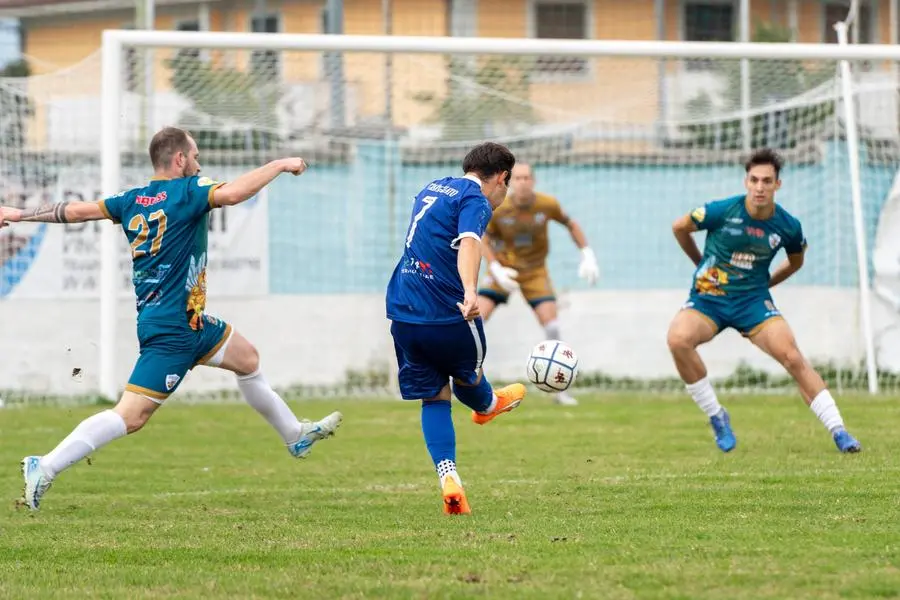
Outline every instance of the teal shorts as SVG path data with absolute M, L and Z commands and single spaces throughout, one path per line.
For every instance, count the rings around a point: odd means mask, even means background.
M 730 327 L 736 330 L 746 337 L 750 337 L 759 331 L 765 322 L 775 318 L 781 318 L 781 314 L 775 305 L 769 293 L 738 294 L 725 296 L 719 296 L 691 293 L 683 308 L 697 311 L 704 316 L 720 331 Z
M 177 389 L 187 372 L 195 366 L 204 364 L 216 355 L 232 334 L 232 327 L 224 321 L 205 313 L 203 317 L 203 327 L 195 331 L 185 326 L 177 326 L 152 322 L 138 322 L 138 338 L 140 346 L 140 353 L 126 386 L 126 390 L 145 396 L 156 402 L 162 402 Z

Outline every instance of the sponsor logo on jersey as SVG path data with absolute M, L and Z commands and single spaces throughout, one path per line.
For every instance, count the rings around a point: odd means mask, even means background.
M 145 297 L 138 299 L 136 304 L 137 310 L 141 310 L 143 308 L 153 306 L 158 306 L 161 304 L 162 296 L 161 290 L 155 289 L 149 292 Z
M 746 234 L 751 237 L 758 238 L 762 238 L 765 236 L 765 232 L 761 228 L 748 226 L 745 229 Z
M 135 270 L 133 274 L 133 283 L 136 285 L 140 283 L 159 283 L 164 279 L 171 268 L 171 264 L 164 264 L 154 268 Z
M 219 183 L 219 182 L 208 177 L 200 177 L 197 181 L 197 185 L 200 187 L 208 187 L 215 184 Z
M 755 262 L 756 257 L 753 253 L 745 252 L 735 252 L 731 255 L 730 264 L 740 269 L 747 270 L 752 270 Z
M 406 265 L 401 269 L 401 273 L 406 274 L 414 274 L 426 279 L 434 279 L 433 269 L 430 263 L 418 259 L 414 257 L 409 257 Z
M 164 201 L 167 199 L 167 193 L 163 191 L 153 196 L 149 196 L 137 195 L 135 199 L 135 203 L 146 207 L 154 205 Z

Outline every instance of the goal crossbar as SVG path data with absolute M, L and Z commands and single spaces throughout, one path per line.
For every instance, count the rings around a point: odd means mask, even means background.
M 278 34 L 231 32 L 194 32 L 135 30 L 104 30 L 103 45 L 137 47 L 266 50 L 446 54 L 464 54 L 590 56 L 692 58 L 770 60 L 844 60 L 853 61 L 900 60 L 900 46 L 881 44 L 847 45 L 800 43 L 691 42 L 671 41 L 589 40 L 402 36 L 333 35 L 323 34 Z

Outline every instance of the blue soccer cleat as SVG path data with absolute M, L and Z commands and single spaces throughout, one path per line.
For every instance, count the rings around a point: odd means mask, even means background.
M 30 509 L 35 511 L 39 509 L 40 502 L 42 497 L 50 487 L 52 482 L 46 475 L 40 466 L 40 456 L 27 456 L 21 461 L 22 471 L 25 483 L 23 498 L 25 503 Z
M 840 452 L 845 453 L 856 453 L 861 451 L 861 445 L 851 434 L 841 427 L 833 433 L 833 439 Z
M 334 435 L 336 429 L 341 425 L 343 417 L 340 412 L 335 412 L 314 423 L 307 421 L 302 421 L 302 434 L 298 441 L 288 445 L 288 449 L 291 455 L 297 458 L 305 458 L 309 453 L 313 445 L 317 442 Z
M 731 428 L 729 414 L 724 408 L 717 414 L 710 418 L 710 424 L 715 434 L 716 444 L 721 451 L 728 452 L 734 449 L 736 445 L 736 439 Z

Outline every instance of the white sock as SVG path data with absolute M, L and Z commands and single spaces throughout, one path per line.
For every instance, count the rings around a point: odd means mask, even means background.
M 302 425 L 284 401 L 272 388 L 265 379 L 260 370 L 244 376 L 237 376 L 238 386 L 247 403 L 263 416 L 278 433 L 286 444 L 291 444 L 297 441 L 302 433 Z
M 84 420 L 61 442 L 50 452 L 40 459 L 41 469 L 48 478 L 52 479 L 59 473 L 115 439 L 125 436 L 127 432 L 126 424 L 120 415 L 112 410 L 105 410 Z
M 827 429 L 832 433 L 839 429 L 844 428 L 844 424 L 838 408 L 834 400 L 829 391 L 826 388 L 815 397 L 810 405 L 811 409 Z
M 544 325 L 544 329 L 545 333 L 547 339 L 552 340 L 560 340 L 560 329 L 559 322 L 556 318 Z
M 439 462 L 436 468 L 441 485 L 443 485 L 444 478 L 448 476 L 452 477 L 459 485 L 462 485 L 461 480 L 457 472 L 455 462 L 449 459 L 444 459 Z
M 498 398 L 496 394 L 492 392 L 492 400 L 488 408 L 479 414 L 488 414 L 492 413 L 496 409 L 498 402 Z
M 695 383 L 686 385 L 687 390 L 697 405 L 710 417 L 717 415 L 721 412 L 722 407 L 718 401 L 714 390 L 708 378 L 705 377 Z

